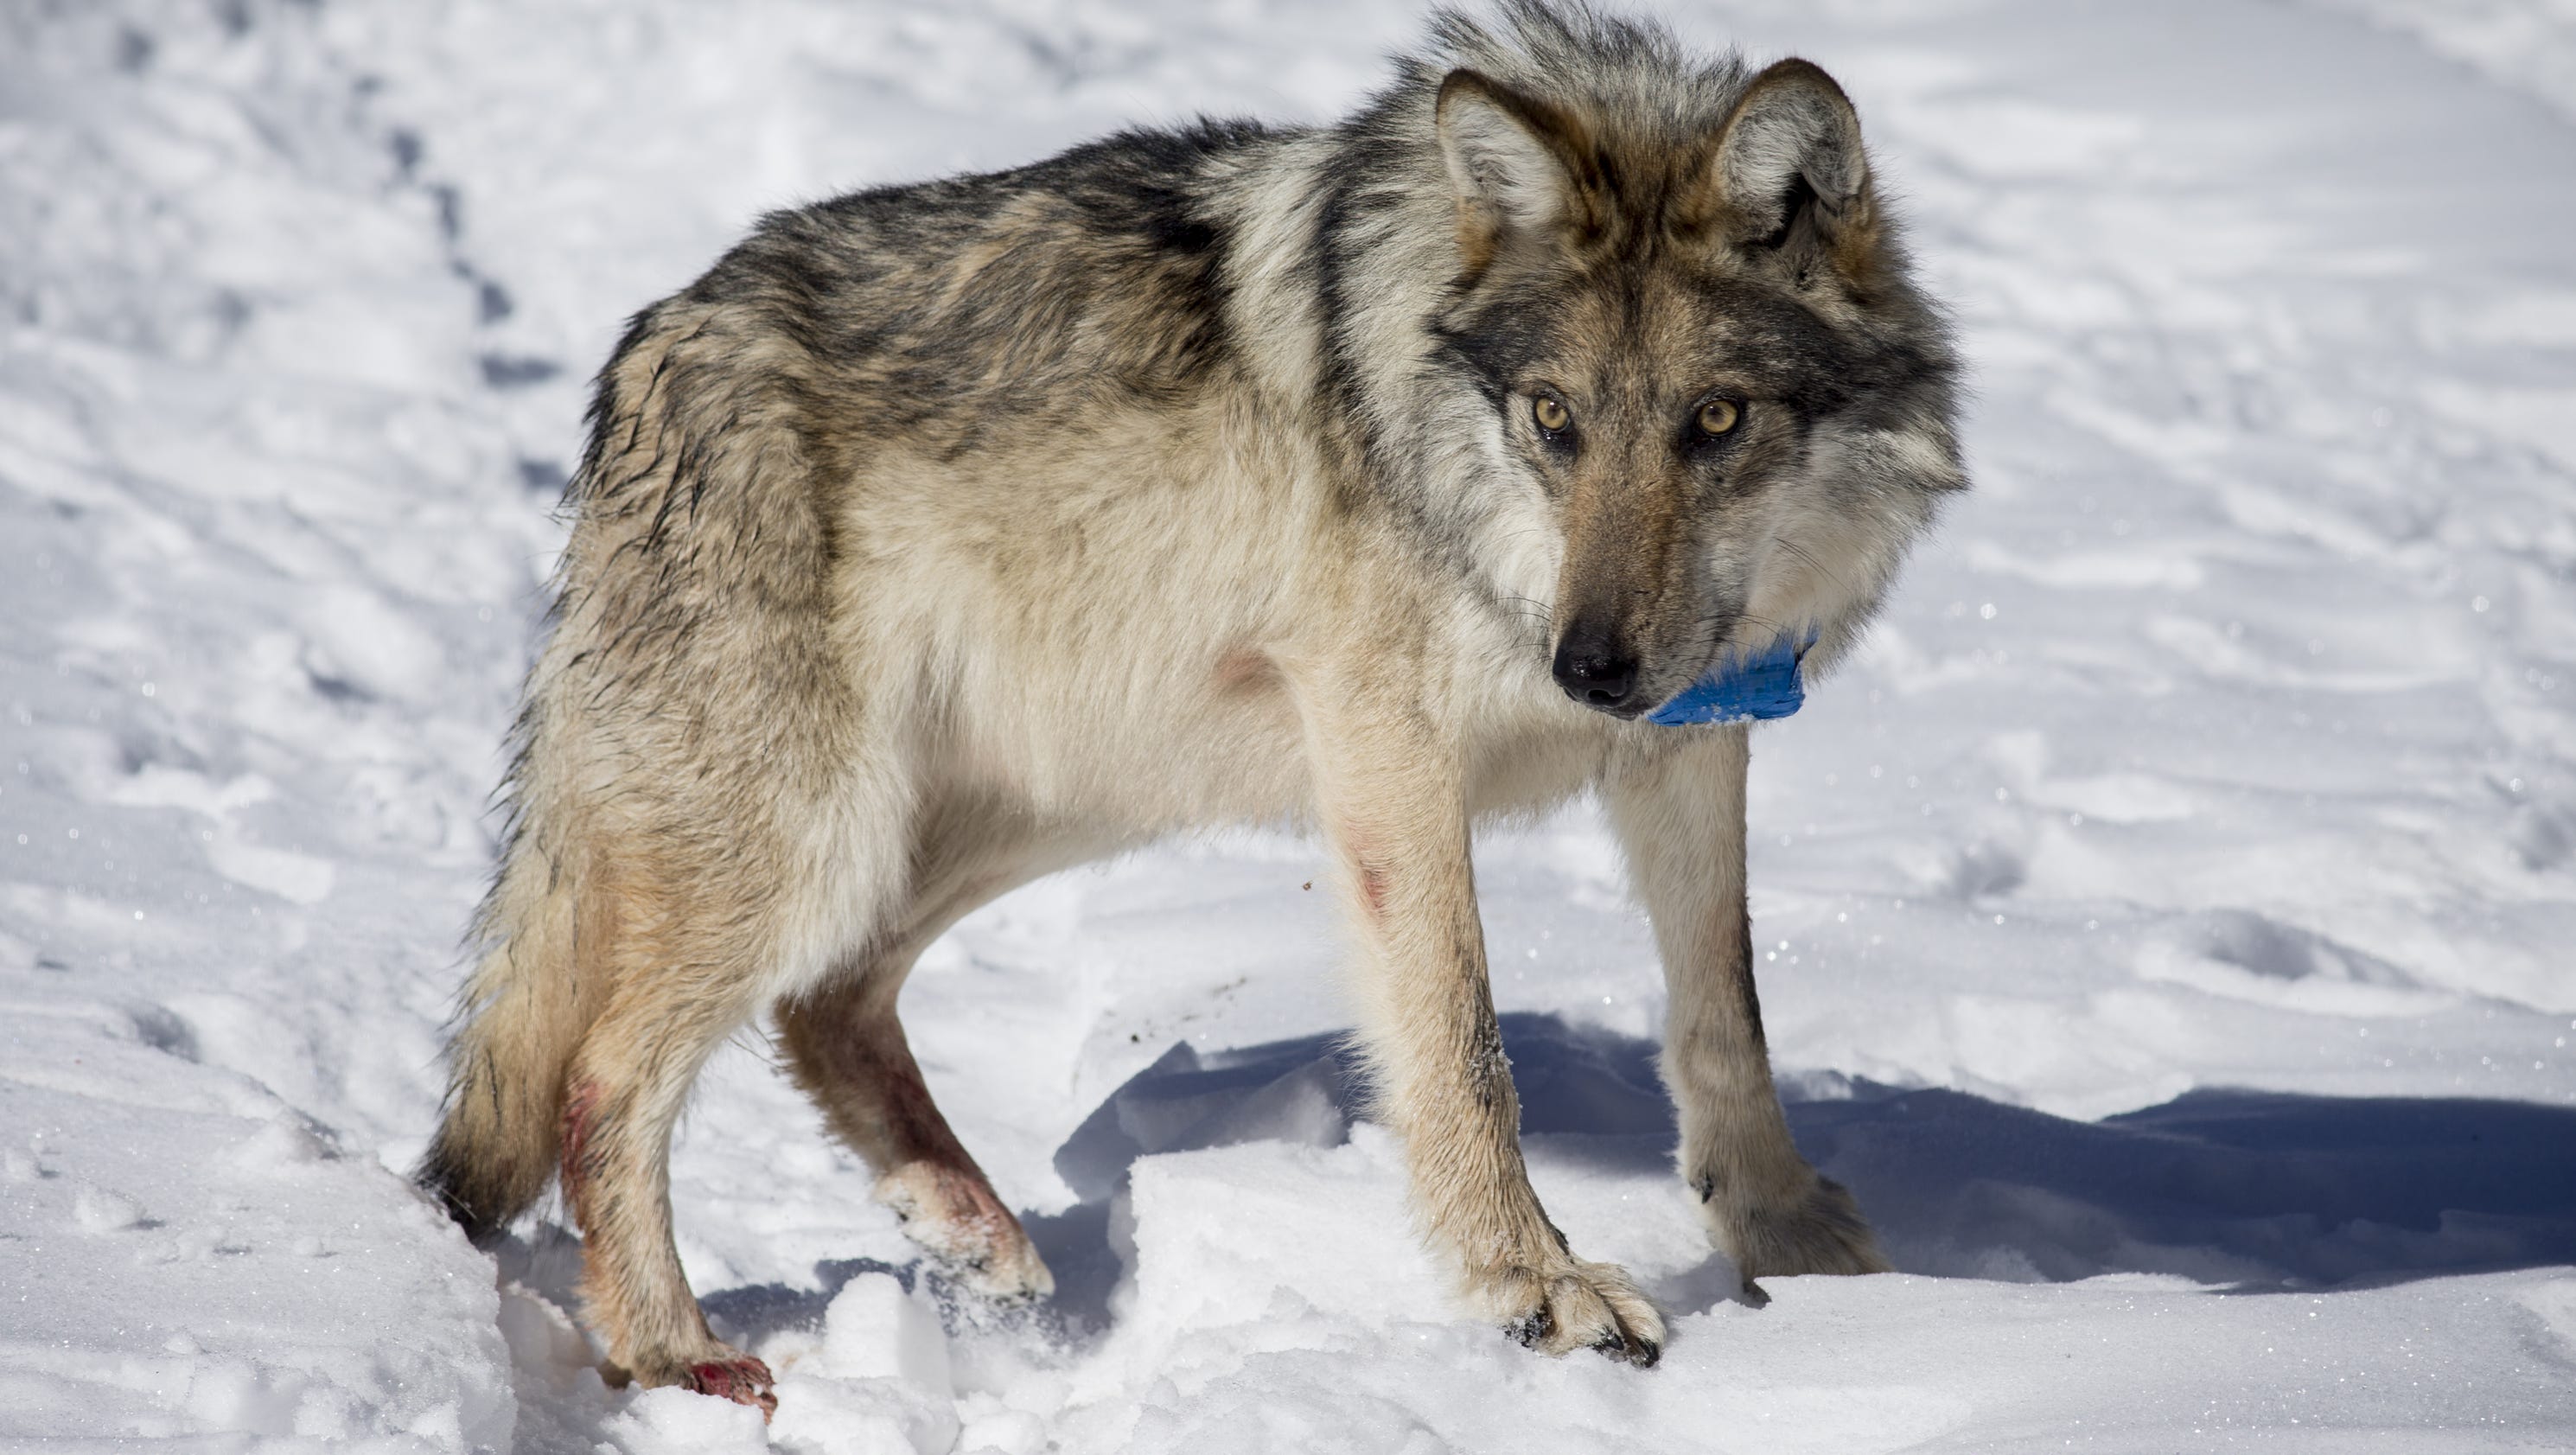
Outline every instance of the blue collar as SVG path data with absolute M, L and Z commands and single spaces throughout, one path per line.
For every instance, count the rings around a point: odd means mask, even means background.
M 1805 700 L 1800 669 L 1803 657 L 1816 638 L 1811 634 L 1799 639 L 1777 638 L 1770 646 L 1739 661 L 1723 661 L 1671 701 L 1645 715 L 1647 720 L 1662 725 L 1724 723 L 1784 718 L 1797 712 Z

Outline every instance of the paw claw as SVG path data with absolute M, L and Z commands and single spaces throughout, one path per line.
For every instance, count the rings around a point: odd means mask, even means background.
M 1535 1348 L 1545 1342 L 1553 1331 L 1554 1319 L 1550 1309 L 1542 1305 L 1524 1316 L 1505 1324 L 1505 1335 L 1524 1348 Z
M 1613 1360 L 1629 1363 L 1641 1368 L 1652 1368 L 1660 1361 L 1661 1345 L 1657 1341 L 1640 1338 L 1623 1326 L 1595 1343 L 1594 1350 Z
M 1587 1347 L 1640 1367 L 1650 1367 L 1659 1359 L 1663 1328 L 1659 1313 L 1619 1267 L 1561 1257 L 1544 1264 L 1492 1270 L 1485 1278 L 1485 1293 L 1506 1335 L 1522 1345 L 1556 1357 Z

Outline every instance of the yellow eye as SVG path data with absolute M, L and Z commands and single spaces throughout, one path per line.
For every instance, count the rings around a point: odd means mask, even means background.
M 1734 429 L 1740 421 L 1740 410 L 1734 403 L 1723 400 L 1714 400 L 1703 405 L 1697 414 L 1697 425 L 1703 433 L 1713 436 L 1726 434 Z
M 1541 394 L 1534 398 L 1532 406 L 1532 418 L 1542 431 L 1553 434 L 1566 428 L 1570 422 L 1570 413 L 1564 404 L 1552 395 Z

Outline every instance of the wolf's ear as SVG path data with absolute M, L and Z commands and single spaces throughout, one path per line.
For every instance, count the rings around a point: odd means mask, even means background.
M 1482 270 L 1505 235 L 1587 224 L 1592 212 L 1576 169 L 1590 150 L 1575 119 L 1552 105 L 1520 93 L 1471 69 L 1452 70 L 1441 83 L 1435 109 L 1437 134 L 1458 207 L 1459 238 L 1470 272 Z
M 1821 252 L 1851 274 L 1861 270 L 1873 231 L 1868 166 L 1856 113 L 1840 86 L 1812 62 L 1793 58 L 1772 64 L 1753 79 L 1718 133 L 1698 198 L 1683 211 L 1739 248 L 1789 254 L 1802 271 Z

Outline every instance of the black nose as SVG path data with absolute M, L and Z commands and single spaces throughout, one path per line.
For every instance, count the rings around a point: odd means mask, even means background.
M 1553 676 L 1569 697 L 1582 705 L 1625 716 L 1637 678 L 1637 660 L 1606 631 L 1578 623 L 1562 638 L 1553 663 Z

